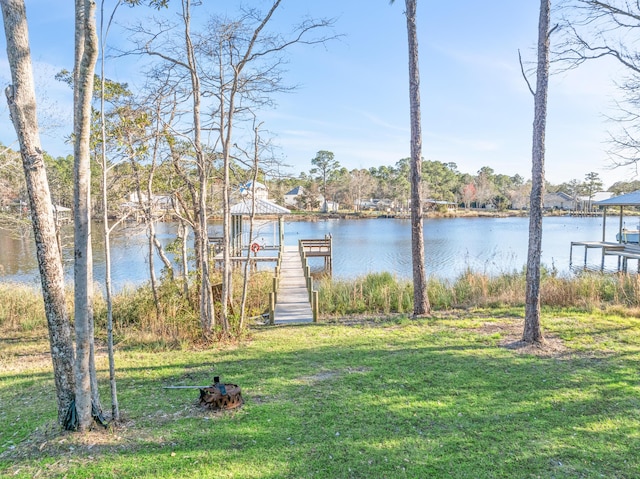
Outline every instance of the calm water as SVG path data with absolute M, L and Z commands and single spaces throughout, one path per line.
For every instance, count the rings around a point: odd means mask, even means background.
M 526 262 L 528 234 L 528 218 L 451 218 L 425 220 L 425 247 L 427 274 L 453 280 L 467 269 L 494 274 L 521 270 Z M 320 238 L 327 234 L 332 234 L 334 250 L 334 277 L 351 278 L 371 272 L 388 271 L 401 278 L 411 278 L 410 225 L 408 220 L 388 219 L 353 220 L 336 219 L 323 221 L 285 223 L 285 243 L 295 245 L 300 238 Z M 581 240 L 600 240 L 602 235 L 602 218 L 547 217 L 543 223 L 543 244 L 542 261 L 548 267 L 557 269 L 561 273 L 568 274 L 570 242 Z M 132 228 L 124 228 L 112 233 L 112 272 L 115 290 L 147 281 L 149 276 L 146 258 L 147 238 L 143 230 Z M 34 244 L 31 236 L 16 238 L 4 230 L 0 230 L 0 281 L 14 281 L 39 284 Z M 95 280 L 101 282 L 104 278 L 104 254 L 99 224 L 94 229 L 94 244 Z M 68 279 L 72 277 L 72 244 L 71 229 L 65 229 L 63 237 L 65 269 Z M 167 244 L 175 239 L 176 225 L 171 223 L 162 223 L 157 228 L 161 242 Z M 272 243 L 275 236 L 275 225 L 268 223 L 257 229 L 260 243 Z M 611 217 L 607 219 L 607 241 L 614 241 L 619 219 Z M 589 265 L 599 265 L 600 257 L 597 250 L 591 250 L 589 257 Z M 583 264 L 583 248 L 574 248 L 574 263 Z M 638 226 L 638 218 L 629 218 L 624 221 L 629 228 Z M 209 234 L 220 234 L 220 227 L 213 225 Z M 615 266 L 615 258 L 608 258 L 607 266 Z M 159 272 L 161 265 L 159 259 L 155 262 Z
M 426 266 L 427 274 L 447 279 L 454 279 L 468 268 L 476 271 L 495 274 L 522 270 L 526 262 L 528 242 L 528 218 L 462 218 L 428 219 L 424 224 Z M 313 223 L 287 223 L 285 242 L 293 244 L 297 237 L 319 237 L 329 233 L 334 237 L 334 272 L 336 277 L 351 277 L 374 271 L 389 271 L 401 278 L 411 278 L 410 220 L 380 219 L 365 220 L 332 220 Z M 602 236 L 602 218 L 546 217 L 543 222 L 543 244 L 542 261 L 547 267 L 556 269 L 561 273 L 569 273 L 570 242 L 582 240 L 600 240 Z M 619 218 L 607 218 L 607 241 L 614 241 Z M 592 249 L 589 256 L 589 265 L 599 267 L 600 255 Z M 582 265 L 584 249 L 574 247 L 574 263 Z M 630 227 L 637 225 L 637 218 L 625 222 Z M 616 259 L 609 258 L 612 268 Z

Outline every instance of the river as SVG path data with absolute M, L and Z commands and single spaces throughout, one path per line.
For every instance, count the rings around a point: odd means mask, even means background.
M 522 270 L 526 262 L 528 235 L 528 218 L 518 217 L 484 218 L 458 218 L 426 219 L 424 223 L 426 263 L 426 274 L 449 280 L 454 279 L 468 269 L 493 275 Z M 327 233 L 332 235 L 334 252 L 333 265 L 334 277 L 347 279 L 373 272 L 388 271 L 400 278 L 411 278 L 410 224 L 408 220 L 394 219 L 330 219 L 314 221 L 285 221 L 285 244 L 297 244 L 298 239 L 324 237 Z M 542 263 L 561 274 L 570 274 L 569 262 L 570 241 L 600 240 L 602 236 L 602 218 L 545 217 L 543 223 Z M 115 290 L 120 290 L 128 285 L 135 286 L 149 280 L 149 269 L 146 257 L 147 239 L 145 232 L 137 227 L 118 228 L 112 235 L 112 273 Z M 31 236 L 18 237 L 0 228 L 0 281 L 13 281 L 39 285 L 34 243 Z M 95 281 L 104 282 L 104 251 L 100 224 L 94 226 L 94 245 Z M 63 229 L 63 252 L 66 276 L 72 278 L 72 232 L 70 226 Z M 176 225 L 172 223 L 161 223 L 156 227 L 160 240 L 165 246 L 176 238 Z M 275 236 L 275 225 L 268 223 L 261 226 L 258 231 L 259 242 L 270 244 Z M 607 241 L 615 241 L 618 219 L 610 216 L 607 220 Z M 597 250 L 592 250 L 589 256 L 589 266 L 599 266 L 600 257 Z M 583 248 L 574 248 L 574 264 L 583 265 Z M 638 218 L 625 218 L 625 224 L 632 228 L 637 227 Z M 210 235 L 220 234 L 220 225 L 212 225 Z M 616 258 L 608 258 L 607 266 L 613 268 Z M 156 265 L 159 272 L 162 265 L 157 258 Z

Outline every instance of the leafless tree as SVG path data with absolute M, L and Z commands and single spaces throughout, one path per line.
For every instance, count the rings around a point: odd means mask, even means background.
M 90 147 L 92 110 L 91 105 L 93 94 L 95 70 L 98 53 L 98 41 L 95 18 L 96 4 L 91 0 L 75 0 L 75 49 L 74 84 L 74 284 L 75 311 L 74 322 L 76 337 L 76 405 L 79 430 L 87 430 L 92 424 L 92 402 L 99 408 L 97 381 L 95 377 L 93 334 L 93 288 L 91 234 L 91 190 Z
M 20 143 L 20 150 L 27 186 L 45 309 L 48 326 L 58 410 L 58 420 L 62 425 L 73 403 L 75 392 L 73 365 L 74 355 L 69 318 L 66 306 L 62 261 L 57 244 L 53 211 L 44 163 L 43 154 L 39 136 L 35 94 L 25 6 L 23 0 L 0 0 L 2 10 L 12 85 L 6 88 L 6 93 L 12 120 Z
M 217 132 L 217 139 L 222 159 L 222 200 L 224 248 L 223 262 L 222 319 L 224 325 L 228 323 L 228 305 L 232 296 L 231 239 L 230 197 L 231 185 L 230 169 L 234 146 L 234 129 L 237 125 L 237 117 L 271 103 L 270 94 L 289 89 L 283 85 L 280 69 L 283 59 L 281 55 L 284 50 L 295 44 L 314 44 L 327 42 L 327 37 L 311 38 L 312 32 L 332 25 L 330 20 L 306 21 L 298 26 L 290 38 L 268 33 L 266 29 L 282 0 L 275 0 L 265 15 L 255 10 L 248 10 L 238 22 L 222 22 L 214 19 L 209 25 L 209 31 L 215 34 L 205 43 L 203 53 L 215 61 L 209 65 L 217 67 L 203 74 L 207 89 L 218 100 L 211 112 L 212 123 L 211 128 Z
M 360 211 L 360 206 L 365 197 L 370 197 L 373 187 L 373 180 L 369 172 L 364 169 L 355 169 L 350 172 L 350 190 L 352 193 L 352 199 L 355 211 Z
M 182 0 L 180 15 L 182 34 L 181 41 L 173 35 L 173 31 L 178 26 L 164 20 L 157 20 L 154 29 L 140 23 L 134 30 L 137 39 L 135 49 L 128 53 L 145 54 L 159 60 L 165 70 L 172 74 L 177 99 L 190 102 L 190 120 L 185 133 L 175 132 L 175 135 L 183 139 L 186 145 L 170 144 L 171 154 L 176 171 L 187 180 L 190 194 L 189 222 L 193 229 L 197 279 L 200 286 L 200 320 L 203 332 L 208 335 L 215 323 L 209 271 L 207 223 L 208 215 L 208 185 L 210 173 L 210 165 L 202 139 L 202 93 L 200 76 L 191 28 L 192 4 L 191 0 Z M 189 172 L 183 168 L 182 161 L 185 157 L 184 153 L 193 156 L 198 178 L 193 181 Z M 186 83 L 190 85 L 189 92 L 179 86 Z M 182 205 L 187 206 L 186 202 L 182 200 Z
M 118 1 L 112 12 L 109 20 L 105 26 L 104 0 L 101 1 L 100 48 L 100 143 L 101 192 L 105 261 L 105 299 L 107 311 L 107 344 L 109 368 L 109 377 L 111 397 L 112 421 L 120 421 L 120 416 L 117 389 L 113 332 L 113 297 L 111 271 L 111 250 L 110 235 L 116 225 L 109 225 L 108 174 L 111 168 L 107 156 L 107 138 L 105 108 L 105 89 L 106 85 L 105 70 L 105 47 L 109 29 L 120 2 Z M 123 215 L 117 224 L 126 217 Z
M 249 245 L 252 244 L 254 236 L 254 229 L 256 213 L 256 187 L 259 175 L 260 153 L 260 128 L 262 124 L 256 124 L 254 119 L 254 131 L 252 171 L 252 176 L 250 192 L 249 239 Z M 249 281 L 251 273 L 251 248 L 247 248 L 247 253 L 246 260 L 244 264 L 244 269 L 242 291 L 240 317 L 238 328 L 242 330 L 245 320 Z
M 637 172 L 637 165 L 640 159 L 640 79 L 640 51 L 635 40 L 640 30 L 640 2 L 623 0 L 566 0 L 561 3 L 564 14 L 562 29 L 562 41 L 558 41 L 553 53 L 554 59 L 566 69 L 575 68 L 588 61 L 611 59 L 621 67 L 622 77 L 615 82 L 622 95 L 614 108 L 618 111 L 610 117 L 615 126 L 610 133 L 609 156 L 613 166 L 633 166 Z
M 180 135 L 187 143 L 187 149 L 172 144 L 172 155 L 176 169 L 184 171 L 180 163 L 185 152 L 194 156 L 199 180 L 189 186 L 190 196 L 195 199 L 192 218 L 196 240 L 196 265 L 201 283 L 201 323 L 205 331 L 211 330 L 213 318 L 208 266 L 207 227 L 209 183 L 213 160 L 220 161 L 224 245 L 223 254 L 223 280 L 221 304 L 221 319 L 223 330 L 229 331 L 228 307 L 232 296 L 230 194 L 232 186 L 231 164 L 234 157 L 239 120 L 251 109 L 271 103 L 270 96 L 273 92 L 286 90 L 281 77 L 282 52 L 291 45 L 321 43 L 327 41 L 326 37 L 310 38 L 312 31 L 329 26 L 332 22 L 325 20 L 303 22 L 290 37 L 268 33 L 266 28 L 282 0 L 275 0 L 265 15 L 255 10 L 245 10 L 237 21 L 224 21 L 214 18 L 207 24 L 206 31 L 196 35 L 191 30 L 191 1 L 183 0 L 181 17 L 184 35 L 180 43 L 171 34 L 172 26 L 164 21 L 158 22 L 156 31 L 140 25 L 135 31 L 139 40 L 134 53 L 145 53 L 162 60 L 175 75 L 176 84 L 188 82 L 191 90 L 183 93 L 191 100 L 190 130 Z M 212 144 L 206 145 L 203 136 L 204 131 L 212 132 Z

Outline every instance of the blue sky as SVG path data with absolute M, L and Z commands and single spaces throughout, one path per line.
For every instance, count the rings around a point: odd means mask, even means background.
M 286 81 L 300 86 L 295 92 L 277 96 L 277 107 L 260 114 L 291 174 L 311 169 L 310 161 L 320 149 L 332 151 L 340 164 L 350 169 L 395 164 L 399 159 L 409 156 L 409 120 L 406 27 L 403 0 L 391 4 L 386 0 L 284 0 L 275 18 L 277 28 L 288 29 L 305 15 L 336 18 L 334 33 L 345 35 L 325 46 L 295 47 L 289 54 Z M 525 60 L 534 61 L 539 1 L 479 2 L 475 0 L 460 0 L 456 2 L 419 2 L 418 13 L 423 131 L 423 154 L 426 159 L 456 163 L 461 172 L 475 173 L 483 166 L 491 166 L 496 172 L 530 178 L 533 99 L 521 75 L 518 59 L 519 48 Z M 599 173 L 606 185 L 635 178 L 635 170 L 610 168 L 606 153 L 608 133 L 615 126 L 605 119 L 616 96 L 613 81 L 619 72 L 611 62 L 591 63 L 576 70 L 551 77 L 547 131 L 546 178 L 553 183 L 579 179 L 592 170 Z M 26 0 L 38 94 L 41 103 L 43 148 L 56 156 L 71 153 L 71 147 L 62 141 L 71 129 L 71 91 L 51 78 L 61 68 L 71 69 L 73 58 L 73 2 Z M 134 85 L 138 80 L 136 65 L 129 61 L 108 58 L 107 77 Z M 3 100 L 0 105 L 0 142 L 10 145 L 16 138 Z M 204 0 L 205 9 L 214 14 L 235 1 Z M 115 20 L 124 24 L 143 12 L 122 7 Z M 10 82 L 5 53 L 0 56 L 0 78 L 4 86 Z M 117 27 L 111 33 L 113 41 L 123 42 L 124 35 Z M 264 7 L 270 3 L 264 0 L 252 0 L 244 3 Z M 110 11 L 114 2 L 105 3 Z M 2 35 L 2 52 L 6 51 Z

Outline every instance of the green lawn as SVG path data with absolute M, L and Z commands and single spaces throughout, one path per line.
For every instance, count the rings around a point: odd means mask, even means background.
M 235 345 L 196 351 L 153 351 L 121 345 L 117 357 L 119 397 L 125 423 L 113 429 L 82 434 L 61 434 L 55 426 L 55 401 L 45 336 L 0 338 L 0 477 L 146 478 L 640 478 L 640 319 L 612 315 L 546 311 L 543 322 L 550 346 L 541 351 L 513 347 L 522 329 L 522 310 L 449 313 L 436 319 L 413 321 L 405 319 L 305 325 L 254 329 L 251 340 Z M 197 407 L 198 390 L 161 388 L 166 385 L 209 385 L 215 375 L 241 386 L 246 403 L 239 411 L 218 414 Z M 106 358 L 100 357 L 100 373 L 106 386 Z M 102 400 L 108 405 L 109 392 L 105 389 Z

